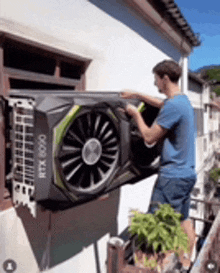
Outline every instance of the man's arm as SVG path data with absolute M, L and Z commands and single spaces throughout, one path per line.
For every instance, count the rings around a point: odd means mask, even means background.
M 126 112 L 127 110 L 128 114 L 132 116 L 137 124 L 139 130 L 145 142 L 150 145 L 153 144 L 163 137 L 167 132 L 167 129 L 164 128 L 157 124 L 155 124 L 151 127 L 149 127 L 146 125 L 144 120 L 140 112 L 138 112 L 137 108 L 134 106 L 129 104 L 127 107 Z
M 164 104 L 163 100 L 161 100 L 157 98 L 147 95 L 142 94 L 134 91 L 125 91 L 121 93 L 121 97 L 127 99 L 138 99 L 147 103 L 158 108 L 161 108 Z

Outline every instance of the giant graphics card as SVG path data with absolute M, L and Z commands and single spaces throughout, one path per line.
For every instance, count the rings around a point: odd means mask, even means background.
M 135 183 L 157 171 L 161 147 L 161 142 L 151 148 L 146 148 L 135 124 L 121 109 L 125 107 L 127 103 L 131 103 L 143 110 L 141 102 L 137 100 L 125 100 L 120 97 L 120 93 L 114 92 L 94 92 L 52 91 L 11 90 L 7 103 L 6 129 L 8 137 L 5 141 L 11 144 L 11 157 L 6 159 L 10 164 L 11 190 L 14 204 L 28 206 L 33 216 L 36 216 L 36 206 L 39 204 L 50 210 L 63 210 L 90 201 L 127 183 Z M 158 109 L 145 104 L 145 109 L 142 114 L 147 124 L 151 126 L 158 113 Z

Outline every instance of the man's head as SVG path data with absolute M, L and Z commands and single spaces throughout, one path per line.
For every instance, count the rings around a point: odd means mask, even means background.
M 156 65 L 153 69 L 153 73 L 157 74 L 160 78 L 162 78 L 166 75 L 169 77 L 170 81 L 174 83 L 178 83 L 180 76 L 181 78 L 182 70 L 178 63 L 175 62 L 171 60 L 164 60 Z
M 178 63 L 175 62 L 171 60 L 164 60 L 156 65 L 152 70 L 155 75 L 155 85 L 159 88 L 160 92 L 164 92 L 168 85 L 169 84 L 178 84 L 179 78 L 181 77 L 182 71 L 182 70 Z

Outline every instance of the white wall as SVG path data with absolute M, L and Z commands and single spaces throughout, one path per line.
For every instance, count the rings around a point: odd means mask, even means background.
M 102 1 L 90 0 L 59 1 L 41 0 L 0 0 L 0 28 L 5 31 L 84 57 L 93 59 L 86 73 L 86 90 L 114 91 L 129 88 L 145 92 L 154 96 L 160 96 L 157 92 L 151 71 L 154 65 L 165 58 L 172 58 L 179 62 L 182 54 L 159 33 L 135 13 L 121 0 Z M 78 273 L 91 272 L 105 272 L 106 250 L 106 244 L 109 237 L 120 233 L 128 226 L 128 213 L 131 208 L 138 208 L 143 211 L 147 211 L 153 185 L 156 179 L 156 175 L 135 185 L 122 187 L 120 191 L 113 192 L 108 199 L 102 203 L 97 201 L 60 213 L 53 215 L 53 231 L 51 251 L 52 258 L 50 273 L 61 272 L 61 271 Z M 32 219 L 27 211 L 20 208 L 20 214 L 16 211 L 21 220 L 18 224 L 18 233 L 24 228 L 29 235 L 30 245 L 27 241 L 27 249 L 35 254 L 28 258 L 35 264 L 41 261 L 45 248 L 46 226 L 44 235 L 40 234 L 36 226 L 40 223 L 44 214 L 40 213 L 37 220 Z M 26 255 L 13 256 L 14 246 L 5 246 L 6 254 L 2 256 L 3 260 L 11 255 L 15 258 L 18 264 L 26 264 Z M 9 239 L 14 241 L 17 249 L 16 232 L 12 234 L 8 232 L 9 222 L 3 227 L 6 245 Z M 19 266 L 16 273 L 30 273 L 29 269 Z M 28 226 L 29 221 L 33 221 L 37 225 Z M 39 249 L 38 241 L 45 242 Z M 10 217 L 12 211 L 4 213 Z M 96 235 L 93 234 L 97 228 Z M 36 265 L 33 270 L 35 273 Z
M 0 256 L 1 272 L 3 272 L 2 266 L 4 262 L 8 259 L 14 260 L 17 264 L 17 272 L 32 273 L 36 273 L 38 269 L 38 266 L 33 252 L 31 246 L 29 239 L 20 218 L 18 217 L 14 208 L 11 208 L 7 210 L 0 213 L 0 227 L 1 245 Z M 42 229 L 45 223 L 45 218 L 39 223 Z

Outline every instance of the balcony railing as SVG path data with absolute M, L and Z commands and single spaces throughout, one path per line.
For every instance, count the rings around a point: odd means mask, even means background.
M 202 248 L 198 255 L 193 267 L 192 268 L 191 273 L 205 273 L 210 272 L 217 273 L 219 272 L 220 264 L 220 210 L 217 215 L 205 240 Z

